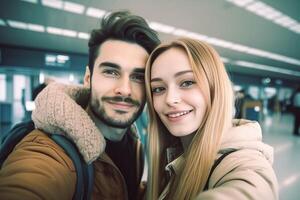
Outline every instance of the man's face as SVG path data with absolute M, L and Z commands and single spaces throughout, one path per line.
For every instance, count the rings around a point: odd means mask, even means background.
M 105 123 L 111 126 L 121 128 L 126 128 L 134 122 L 141 112 L 144 106 L 145 100 L 144 75 L 145 66 L 149 55 L 146 50 L 139 45 L 118 40 L 107 40 L 100 46 L 98 58 L 96 58 L 93 71 L 90 85 L 91 91 L 90 107 L 95 116 Z M 89 77 L 85 77 L 85 81 L 89 81 Z

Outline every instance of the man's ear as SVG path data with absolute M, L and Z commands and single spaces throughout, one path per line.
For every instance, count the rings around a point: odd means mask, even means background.
M 84 78 L 84 86 L 89 87 L 90 87 L 90 82 L 91 74 L 88 66 L 86 66 L 86 68 Z

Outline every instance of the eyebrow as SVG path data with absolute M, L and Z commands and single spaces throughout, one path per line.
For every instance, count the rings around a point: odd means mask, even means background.
M 145 73 L 145 69 L 143 68 L 136 68 L 132 71 L 135 73 L 143 73 L 144 74 Z
M 119 70 L 122 68 L 120 66 L 114 63 L 108 62 L 103 62 L 99 64 L 99 67 L 109 67 L 114 68 Z
M 186 71 L 181 71 L 176 73 L 174 76 L 175 77 L 177 77 L 187 73 L 193 73 L 193 71 L 191 70 L 184 70 Z M 162 81 L 162 79 L 160 78 L 153 78 L 153 80 L 152 78 L 150 82 L 155 82 Z
M 187 73 L 193 73 L 193 71 L 191 70 L 184 70 L 186 71 L 181 71 L 176 73 L 174 76 L 177 77 Z

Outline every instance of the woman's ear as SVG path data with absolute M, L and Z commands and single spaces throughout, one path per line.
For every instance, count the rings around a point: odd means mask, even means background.
M 91 79 L 90 71 L 88 66 L 86 66 L 86 68 L 84 78 L 84 86 L 91 88 L 90 87 L 90 77 Z

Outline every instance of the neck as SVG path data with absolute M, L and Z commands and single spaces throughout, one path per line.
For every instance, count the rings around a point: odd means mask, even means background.
M 95 116 L 91 110 L 90 106 L 88 106 L 86 110 L 88 114 L 91 118 L 99 130 L 105 138 L 111 141 L 121 141 L 128 128 L 122 129 L 124 128 L 118 128 L 110 126 L 105 123 Z
M 180 137 L 181 142 L 183 147 L 184 152 L 186 152 L 189 146 L 192 141 L 193 137 L 194 137 L 195 133 L 191 133 L 191 134 L 184 136 Z

